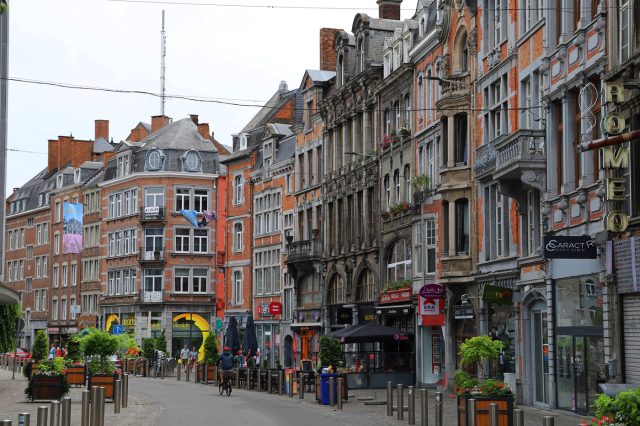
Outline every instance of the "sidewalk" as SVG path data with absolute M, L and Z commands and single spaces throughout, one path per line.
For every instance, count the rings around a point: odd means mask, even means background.
M 24 390 L 27 384 L 26 378 L 20 373 L 16 371 L 15 380 L 11 379 L 13 373 L 9 370 L 0 369 L 0 420 L 12 420 L 13 424 L 17 424 L 19 413 L 31 413 L 31 425 L 35 425 L 38 406 L 48 406 L 50 411 L 50 402 L 27 402 L 24 396 Z M 158 417 L 162 414 L 163 409 L 161 404 L 145 395 L 137 394 L 130 391 L 128 407 L 122 408 L 120 414 L 114 414 L 113 404 L 108 401 L 105 405 L 105 425 L 131 426 L 144 425 L 142 426 L 153 425 Z M 83 388 L 72 387 L 68 396 L 72 397 L 71 426 L 80 426 L 81 401 Z

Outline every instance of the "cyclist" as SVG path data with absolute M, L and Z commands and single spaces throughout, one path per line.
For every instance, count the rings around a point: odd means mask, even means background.
M 218 366 L 220 366 L 222 370 L 222 383 L 225 383 L 228 379 L 230 384 L 231 373 L 227 373 L 233 369 L 233 357 L 231 353 L 231 349 L 228 347 L 224 347 L 223 352 L 220 357 L 218 361 Z

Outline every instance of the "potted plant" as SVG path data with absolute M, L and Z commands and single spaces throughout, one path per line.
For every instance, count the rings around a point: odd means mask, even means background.
M 38 362 L 38 371 L 32 375 L 24 392 L 26 398 L 30 401 L 47 400 L 45 401 L 59 400 L 69 393 L 69 384 L 65 376 L 65 359 L 60 357 L 49 360 Z
M 214 332 L 210 331 L 206 338 L 204 342 L 204 358 L 203 360 L 207 370 L 207 380 L 211 381 L 215 380 L 216 376 L 216 366 L 219 358 L 218 349 L 218 344 L 217 339 Z
M 390 135 L 391 143 L 394 144 L 400 142 L 400 139 L 396 130 L 392 130 Z
M 32 348 L 32 357 L 31 362 L 27 363 L 23 368 L 23 373 L 26 378 L 29 379 L 31 378 L 33 370 L 37 370 L 36 364 L 41 362 L 47 359 L 48 353 L 48 340 L 47 336 L 43 330 L 37 330 Z
M 325 335 L 321 337 L 319 343 L 320 347 L 319 356 L 322 367 L 320 377 L 320 401 L 322 405 L 329 405 L 329 378 L 334 376 L 334 387 L 335 385 L 334 394 L 337 395 L 337 380 L 338 374 L 333 373 L 341 366 L 342 354 L 342 348 L 339 340 L 334 337 Z
M 105 387 L 105 398 L 113 399 L 113 395 L 116 372 L 116 367 L 115 363 L 112 359 L 119 349 L 119 342 L 117 338 L 105 331 L 93 330 L 81 338 L 81 345 L 84 355 L 90 360 L 88 363 L 89 376 L 88 383 L 88 389 L 96 385 Z
M 512 391 L 507 384 L 501 381 L 492 379 L 484 379 L 483 362 L 498 357 L 503 347 L 503 343 L 488 336 L 474 336 L 461 344 L 459 353 L 460 367 L 455 376 L 458 408 L 458 426 L 465 426 L 469 424 L 468 411 L 468 399 L 476 399 L 477 424 L 488 423 L 489 405 L 493 403 L 498 404 L 500 420 L 501 424 L 513 425 L 513 396 Z M 479 377 L 473 377 L 462 368 L 476 365 Z
M 411 130 L 404 126 L 399 129 L 399 131 L 400 137 L 404 139 L 405 138 L 409 137 L 411 133 L 410 131 Z
M 382 211 L 382 216 L 383 220 L 388 220 L 390 217 L 390 212 L 386 211 L 384 211 L 383 213 Z
M 80 337 L 77 335 L 72 335 L 67 342 L 67 353 L 68 353 L 66 365 L 66 378 L 70 385 L 81 386 L 85 385 L 86 371 L 85 365 L 82 362 L 82 357 Z
M 589 424 L 585 421 L 581 424 L 591 426 L 640 426 L 640 412 L 638 407 L 640 407 L 640 387 L 638 388 L 630 389 L 620 392 L 613 398 L 605 394 L 601 394 L 596 400 L 594 404 L 595 412 L 595 416 L 591 418 Z

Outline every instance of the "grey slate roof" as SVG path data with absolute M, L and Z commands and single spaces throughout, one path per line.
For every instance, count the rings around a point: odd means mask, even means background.
M 332 71 L 318 70 L 307 69 L 306 71 L 310 78 L 314 83 L 325 82 L 329 81 L 336 76 L 336 72 Z
M 189 118 L 185 118 L 169 124 L 151 134 L 141 141 L 142 145 L 140 149 L 145 151 L 153 148 L 162 149 L 186 150 L 194 149 L 201 152 L 217 152 L 217 150 L 210 140 L 202 138 L 194 122 Z
M 295 154 L 295 145 L 296 139 L 295 135 L 292 137 L 288 137 L 282 140 L 278 145 L 278 149 L 276 154 L 276 158 L 274 160 L 274 165 L 287 160 L 294 158 Z
M 249 132 L 255 128 L 263 126 L 265 122 L 269 121 L 277 110 L 299 92 L 296 89 L 282 94 L 278 90 L 248 123 L 244 127 L 241 132 Z
M 93 146 L 93 153 L 100 154 L 104 153 L 105 152 L 111 152 L 115 151 L 115 150 L 114 146 L 109 143 L 106 139 L 102 138 L 99 138 L 94 141 Z

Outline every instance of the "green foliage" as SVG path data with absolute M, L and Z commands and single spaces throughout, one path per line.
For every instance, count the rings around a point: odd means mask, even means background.
M 81 343 L 81 347 L 85 355 L 92 358 L 89 364 L 89 369 L 92 374 L 112 374 L 115 369 L 115 364 L 107 358 L 117 353 L 119 346 L 118 338 L 105 331 L 96 330 L 87 334 L 80 339 Z
M 412 287 L 412 280 L 408 279 L 404 280 L 394 281 L 389 283 L 384 287 L 383 292 L 385 292 L 402 289 L 408 288 Z
M 337 338 L 330 336 L 325 335 L 320 338 L 320 348 L 319 357 L 322 365 L 327 367 L 331 366 L 335 368 L 339 367 L 341 362 L 342 356 L 342 348 L 340 342 Z
M 109 375 L 115 373 L 116 369 L 115 363 L 111 360 L 107 359 L 92 358 L 87 365 L 89 371 L 92 375 L 105 374 Z
M 430 182 L 430 177 L 426 175 L 418 175 L 413 178 L 412 183 L 413 188 L 417 190 L 418 191 L 425 191 L 428 189 Z
M 478 384 L 471 392 L 473 395 L 482 396 L 503 396 L 507 395 L 512 394 L 512 392 L 508 385 L 501 381 L 492 379 L 486 379 Z
M 156 343 L 156 339 L 154 338 L 143 338 L 142 341 L 142 351 L 143 357 L 147 359 L 151 359 L 153 357 L 153 353 L 155 349 Z
M 498 357 L 503 347 L 503 343 L 498 340 L 494 340 L 488 336 L 476 336 L 468 339 L 460 345 L 460 356 L 459 358 L 461 366 L 478 365 L 482 371 L 482 366 L 481 362 L 487 360 Z
M 167 351 L 167 344 L 165 330 L 163 329 L 160 334 L 156 339 L 155 345 L 155 349 L 165 352 Z
M 247 367 L 250 368 L 256 368 L 256 362 L 254 357 L 249 357 L 247 360 Z
M 16 333 L 17 319 L 22 317 L 22 311 L 19 304 L 12 304 L 10 305 L 0 305 L 0 353 L 8 352 L 12 352 L 16 350 Z
M 76 334 L 70 337 L 67 341 L 66 347 L 67 349 L 69 359 L 76 362 L 81 361 L 82 357 L 81 343 L 80 336 Z
M 127 333 L 122 334 L 113 336 L 117 342 L 117 350 L 116 352 L 121 358 L 128 350 L 137 348 L 137 344 L 133 336 Z
M 474 387 L 478 385 L 479 381 L 477 378 L 472 376 L 468 373 L 462 370 L 455 370 L 455 390 L 457 394 L 467 393 L 471 391 Z
M 215 332 L 210 331 L 204 343 L 204 363 L 209 365 L 213 365 L 217 364 L 219 358 L 218 349 L 218 344 Z
M 45 330 L 37 330 L 32 348 L 32 357 L 33 361 L 37 363 L 43 360 L 47 359 L 49 350 L 48 345 L 48 338 L 44 331 Z
M 275 367 L 277 370 L 281 370 L 282 369 L 282 365 L 280 361 L 280 359 L 276 359 L 275 366 Z
M 598 397 L 595 402 L 596 414 L 597 418 L 606 417 L 610 418 L 613 422 L 627 426 L 640 426 L 640 388 L 636 388 L 621 392 L 613 398 L 603 394 Z

